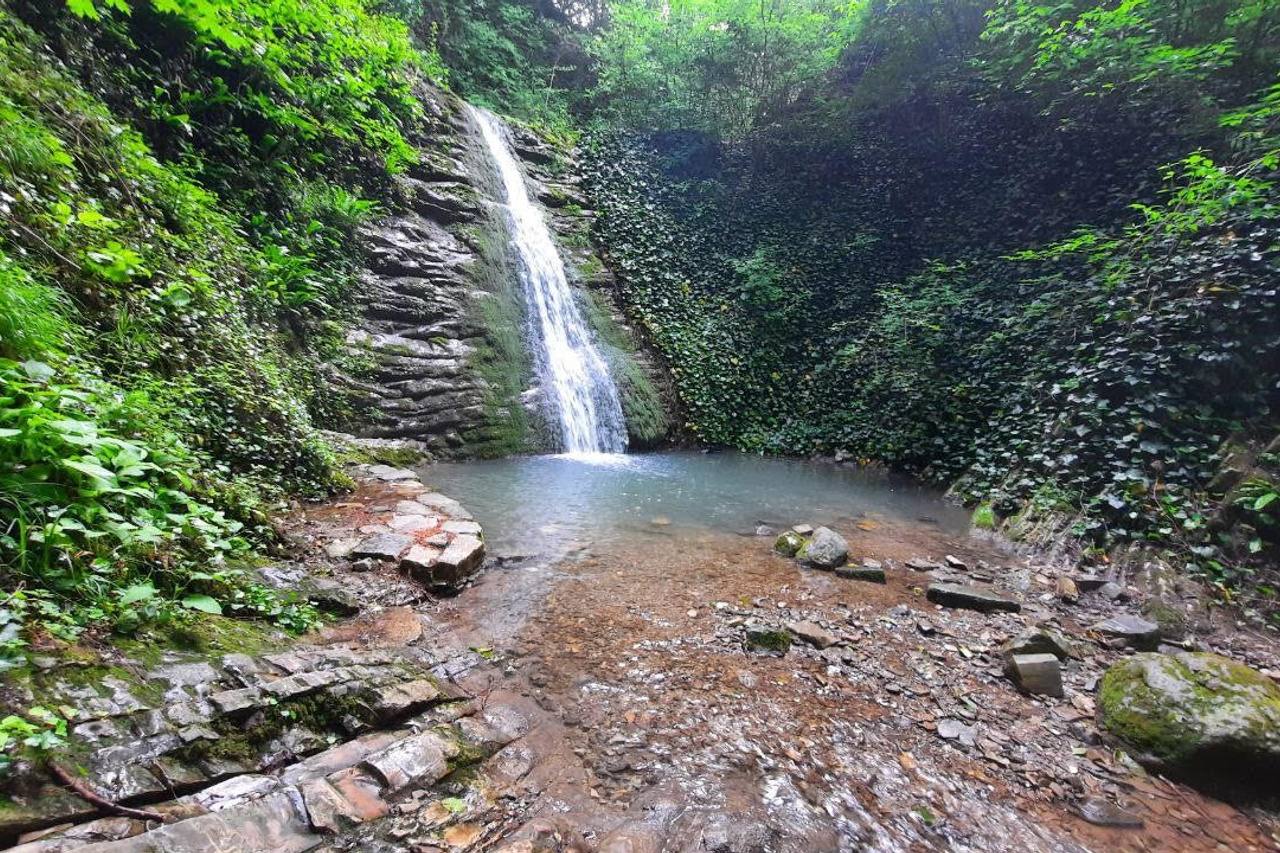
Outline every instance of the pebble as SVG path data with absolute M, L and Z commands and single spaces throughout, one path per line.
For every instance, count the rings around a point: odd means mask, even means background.
M 1141 828 L 1145 822 L 1139 817 L 1105 800 L 1097 798 L 1088 798 L 1079 806 L 1079 813 L 1082 818 L 1092 824 L 1105 827 L 1128 828 Z

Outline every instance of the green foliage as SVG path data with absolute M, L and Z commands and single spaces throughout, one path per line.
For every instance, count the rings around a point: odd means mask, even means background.
M 341 342 L 356 268 L 355 230 L 381 210 L 368 196 L 388 189 L 392 175 L 417 159 L 409 139 L 421 132 L 424 70 L 404 23 L 370 13 L 359 0 L 220 3 L 197 0 L 130 4 L 17 1 L 0 13 L 0 458 L 0 586 L 12 592 L 0 608 L 0 656 L 12 656 L 43 634 L 71 640 L 88 626 L 105 623 L 124 633 L 221 614 L 264 618 L 295 632 L 316 623 L 316 610 L 295 595 L 270 591 L 237 567 L 274 538 L 265 510 L 285 494 L 324 495 L 345 482 L 309 416 L 329 410 L 319 362 Z
M 21 753 L 40 756 L 45 755 L 63 746 L 67 738 L 67 721 L 61 716 L 43 707 L 35 706 L 28 709 L 24 716 L 9 715 L 0 720 L 0 779 L 8 773 L 14 754 Z
M 580 43 L 583 37 L 556 3 L 518 3 L 507 0 L 444 0 L 417 8 L 408 16 L 421 40 L 435 47 L 440 62 L 448 66 L 450 86 L 464 98 L 499 112 L 562 134 L 574 132 L 570 109 L 585 83 L 587 57 Z
M 596 235 L 645 329 L 673 365 L 689 427 L 704 441 L 747 449 L 807 454 L 843 450 L 948 484 L 979 506 L 976 523 L 1015 516 L 1072 531 L 1089 555 L 1136 542 L 1227 587 L 1275 588 L 1266 578 L 1276 532 L 1268 487 L 1250 487 L 1220 503 L 1204 494 L 1225 437 L 1241 432 L 1275 435 L 1280 318 L 1273 285 L 1280 268 L 1275 11 L 1273 4 L 1084 3 L 1047 7 L 1002 2 L 983 23 L 982 4 L 919 2 L 861 4 L 839 31 L 848 40 L 835 71 L 768 124 L 717 125 L 686 120 L 683 98 L 657 86 L 644 120 L 720 133 L 597 133 L 587 150 Z
M 592 42 L 591 51 L 598 61 L 599 79 L 591 94 L 595 111 L 627 126 L 672 129 L 701 129 L 734 137 L 791 105 L 811 81 L 832 67 L 846 41 L 859 4 L 826 0 L 682 0 L 660 3 L 649 0 L 627 0 L 610 4 L 610 22 Z
M 1273 47 L 1280 30 L 1280 3 L 1270 0 L 1243 3 L 1232 0 L 1190 4 L 1160 0 L 1122 0 L 1108 3 L 1068 2 L 1053 6 L 1032 4 L 1021 0 L 1003 0 L 992 9 L 984 37 L 997 47 L 984 70 L 995 79 L 1013 80 L 1049 102 L 1054 110 L 1068 112 L 1086 109 L 1089 101 L 1113 100 L 1124 109 L 1149 109 L 1153 103 L 1164 107 L 1183 101 L 1211 102 L 1235 89 L 1241 79 L 1267 72 L 1274 61 Z
M 181 148 L 251 146 L 267 165 L 282 169 L 344 166 L 343 160 L 372 156 L 389 172 L 398 172 L 417 157 L 405 134 L 422 110 L 411 86 L 421 57 L 409 42 L 407 26 L 395 18 L 370 14 L 361 0 L 296 0 L 292 2 L 189 0 L 152 0 L 139 9 L 122 0 L 96 4 L 91 0 L 67 0 L 73 14 L 100 22 L 105 37 L 160 47 L 163 39 L 176 37 L 191 45 L 195 57 L 183 78 L 184 86 L 171 92 L 142 88 L 146 81 L 136 68 L 118 69 L 120 83 L 129 76 L 146 103 L 137 104 L 170 129 L 169 135 Z

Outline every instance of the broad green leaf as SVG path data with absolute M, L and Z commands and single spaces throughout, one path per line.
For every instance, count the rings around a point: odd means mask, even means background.
M 123 606 L 150 599 L 157 594 L 157 590 L 149 583 L 144 583 L 131 586 L 124 590 L 119 601 Z
M 221 605 L 214 599 L 207 595 L 191 595 L 186 597 L 182 600 L 182 604 L 189 609 L 195 610 L 216 615 L 222 615 L 222 610 Z

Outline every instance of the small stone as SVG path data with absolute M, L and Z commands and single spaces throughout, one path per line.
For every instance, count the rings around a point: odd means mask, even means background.
M 770 652 L 784 656 L 789 650 L 792 642 L 791 635 L 787 630 L 762 625 L 748 625 L 745 630 L 745 644 L 748 651 L 755 651 Z
M 336 540 L 328 544 L 325 548 L 327 555 L 333 559 L 342 559 L 348 557 L 360 543 L 362 539 L 353 537 Z
M 1061 669 L 1059 659 L 1052 654 L 1015 654 L 1009 656 L 1005 671 L 1007 677 L 1026 693 L 1047 695 L 1060 698 L 1064 695 L 1061 677 Z
M 397 719 L 419 711 L 433 703 L 441 696 L 441 692 L 432 681 L 424 678 L 390 685 L 375 691 L 374 710 L 384 719 Z
M 916 628 L 919 633 L 924 636 L 932 636 L 936 633 L 936 629 L 931 623 L 926 620 L 921 619 L 916 621 Z
M 990 589 L 967 585 L 943 583 L 932 583 L 927 589 L 926 597 L 929 601 L 949 607 L 976 610 L 982 612 L 1000 611 L 1019 612 L 1022 605 L 1015 600 L 1003 596 Z
M 1121 828 L 1141 828 L 1145 822 L 1139 817 L 1107 801 L 1097 798 L 1088 798 L 1079 807 L 1079 815 L 1089 823 L 1099 826 Z
M 449 760 L 459 753 L 458 745 L 429 730 L 398 741 L 389 747 L 368 757 L 362 765 L 381 779 L 389 794 L 397 793 L 412 784 L 428 788 L 452 770 Z
M 768 525 L 762 524 L 755 527 L 755 535 L 759 537 L 767 537 L 775 535 L 776 531 Z
M 485 551 L 483 542 L 475 536 L 460 535 L 453 539 L 437 559 L 433 572 L 433 583 L 448 586 L 455 586 L 478 569 L 484 558 Z
M 1059 576 L 1056 582 L 1056 594 L 1059 599 L 1065 603 L 1072 604 L 1077 603 L 1079 596 L 1079 590 L 1076 583 L 1069 577 L 1063 576 Z
M 949 554 L 944 556 L 944 563 L 950 568 L 963 571 L 967 569 L 967 564 L 959 558 Z
M 942 568 L 939 564 L 923 558 L 909 558 L 903 563 L 906 567 L 915 571 L 926 572 Z
M 786 628 L 802 640 L 819 649 L 825 649 L 837 642 L 837 637 L 833 634 L 815 623 L 806 620 L 789 623 Z
M 342 680 L 340 674 L 335 670 L 302 672 L 263 684 L 263 691 L 279 698 L 287 699 L 309 694 Z
M 812 525 L 801 523 L 803 524 L 797 524 L 792 526 L 791 531 L 805 537 L 811 536 L 814 532 L 814 529 Z
M 667 526 L 671 524 L 671 520 L 667 517 L 663 516 L 655 516 L 650 520 L 650 524 L 654 526 Z
M 1104 620 L 1093 625 L 1090 630 L 1108 638 L 1122 640 L 1124 644 L 1143 651 L 1152 651 L 1158 646 L 1160 639 L 1159 626 L 1133 614 L 1120 614 Z
M 1033 627 L 1024 630 L 1003 644 L 1002 652 L 1007 660 L 1014 655 L 1050 654 L 1061 660 L 1081 657 L 1073 643 L 1061 634 L 1049 628 Z
M 976 729 L 957 720 L 948 718 L 939 721 L 937 725 L 937 734 L 945 740 L 957 740 L 965 746 L 973 746 L 976 742 Z
M 263 703 L 261 691 L 256 688 L 246 688 L 242 689 L 222 691 L 209 696 L 209 701 L 220 714 L 228 715 L 255 708 Z
M 1110 601 L 1125 600 L 1127 597 L 1124 587 L 1117 583 L 1111 581 L 1107 581 L 1098 589 L 1098 593 L 1103 597 Z
M 363 558 L 353 561 L 350 568 L 353 572 L 362 573 L 372 571 L 376 566 L 376 562 L 371 558 Z
M 1073 580 L 1078 589 L 1082 592 L 1090 592 L 1098 590 L 1107 582 L 1105 578 L 1092 573 L 1076 574 Z

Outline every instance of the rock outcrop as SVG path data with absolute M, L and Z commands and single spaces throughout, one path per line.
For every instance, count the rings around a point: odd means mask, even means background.
M 353 411 L 348 423 L 333 424 L 367 437 L 419 439 L 436 457 L 489 456 L 548 449 L 541 401 L 526 344 L 526 312 L 492 166 L 460 101 L 437 91 L 425 103 L 433 117 L 431 137 L 418 141 L 428 159 L 411 167 L 399 182 L 404 209 L 363 228 L 367 267 L 359 283 L 360 318 L 348 335 L 346 353 L 331 365 L 331 379 Z M 644 348 L 619 311 L 612 296 L 612 280 L 591 248 L 587 232 L 592 216 L 576 193 L 572 154 L 558 150 L 528 130 L 512 128 L 537 198 L 548 206 L 548 222 L 561 242 L 567 270 L 618 382 L 633 446 L 656 443 L 667 436 L 674 397 L 664 368 Z

